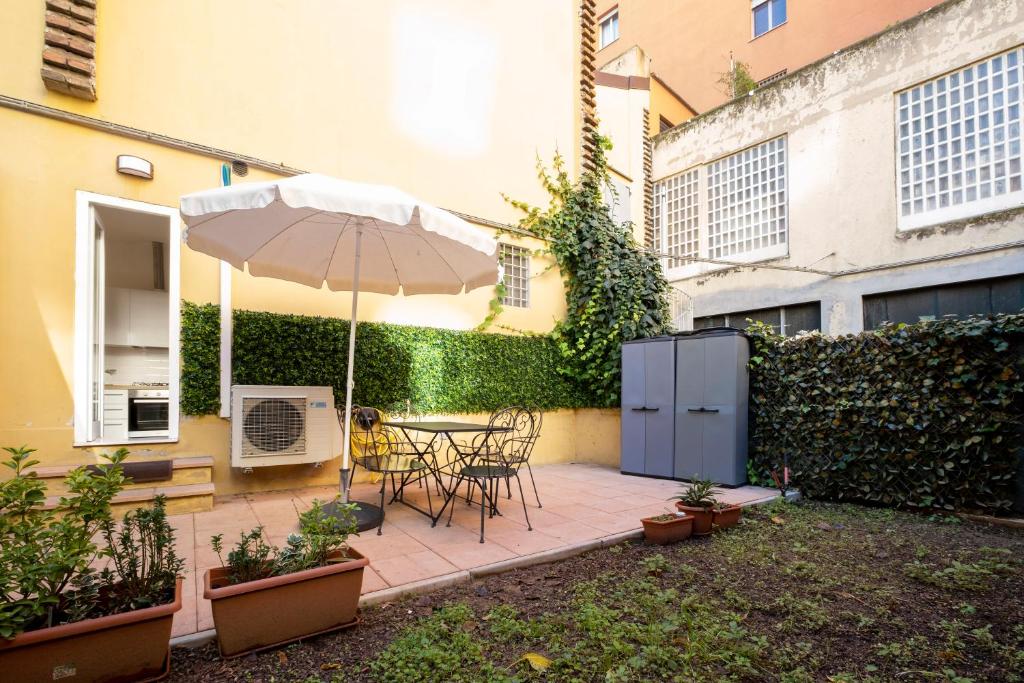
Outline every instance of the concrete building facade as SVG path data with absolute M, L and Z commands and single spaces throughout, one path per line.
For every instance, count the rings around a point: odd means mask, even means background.
M 876 327 L 883 321 L 912 322 L 926 316 L 1017 311 L 1024 307 L 1024 197 L 1021 158 L 1024 4 L 1017 0 L 951 0 L 908 21 L 655 137 L 653 155 L 655 248 L 666 255 L 666 271 L 675 288 L 690 301 L 694 327 L 728 324 L 742 326 L 747 317 L 769 321 L 789 335 L 808 328 L 839 335 Z

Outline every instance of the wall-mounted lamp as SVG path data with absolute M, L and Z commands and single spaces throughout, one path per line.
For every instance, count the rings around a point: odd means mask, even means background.
M 153 179 L 153 164 L 142 158 L 130 155 L 118 155 L 116 168 L 119 173 L 130 175 L 147 179 Z

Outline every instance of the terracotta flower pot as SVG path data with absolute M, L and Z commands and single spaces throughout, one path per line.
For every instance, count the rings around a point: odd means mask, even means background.
M 166 604 L 22 633 L 12 640 L 0 639 L 0 679 L 29 683 L 60 680 L 74 681 L 152 681 L 165 677 L 169 671 L 169 644 L 173 616 L 181 607 L 182 579 L 178 578 L 173 601 Z
M 357 609 L 362 584 L 363 570 L 368 564 L 368 560 L 352 549 L 347 553 L 352 560 L 284 575 L 238 584 L 228 584 L 228 568 L 216 568 L 206 571 L 204 597 L 210 600 L 220 653 L 227 658 L 295 641 L 307 637 L 351 626 L 358 622 Z
M 741 516 L 742 509 L 738 504 L 714 510 L 714 515 L 713 522 L 716 527 L 720 529 L 727 529 L 737 525 Z
M 706 535 L 712 533 L 713 515 L 713 509 L 709 507 L 694 507 L 688 506 L 680 501 L 675 503 L 677 510 L 681 511 L 693 516 L 693 535 L 700 536 Z
M 676 516 L 672 515 L 673 519 L 661 520 L 656 517 L 642 519 L 645 539 L 652 544 L 665 545 L 681 541 L 690 537 L 693 527 L 693 517 L 689 515 Z

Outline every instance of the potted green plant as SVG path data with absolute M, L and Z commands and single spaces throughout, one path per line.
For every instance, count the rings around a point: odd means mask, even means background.
M 173 615 L 181 606 L 181 572 L 184 564 L 175 554 L 173 532 L 167 520 L 162 497 L 151 509 L 132 510 L 118 524 L 111 514 L 111 499 L 126 483 L 121 464 L 129 452 L 123 449 L 105 458 L 109 463 L 93 471 L 84 467 L 74 470 L 65 478 L 68 492 L 53 509 L 44 509 L 46 486 L 30 469 L 39 462 L 30 459 L 32 448 L 5 449 L 12 457 L 2 464 L 14 471 L 14 477 L 0 483 L 0 669 L 20 681 L 51 681 L 60 679 L 133 681 L 160 678 L 169 671 L 169 644 Z M 108 558 L 109 566 L 100 572 L 93 568 L 97 559 Z
M 361 591 L 363 570 L 369 561 L 347 545 L 347 538 L 357 530 L 353 504 L 335 504 L 338 516 L 328 515 L 320 501 L 314 501 L 311 509 L 299 515 L 299 533 L 290 535 L 284 548 L 279 550 L 264 542 L 260 526 L 243 534 L 221 567 L 208 570 L 205 576 L 204 598 L 210 599 L 220 652 L 223 657 L 233 657 L 358 624 L 357 608 Z M 219 558 L 223 550 L 221 534 L 210 539 Z
M 695 476 L 691 484 L 686 487 L 678 494 L 669 499 L 677 501 L 675 505 L 678 510 L 693 516 L 693 535 L 700 536 L 710 534 L 713 528 L 713 510 L 717 500 L 713 493 L 714 482 L 707 480 L 701 480 Z
M 664 514 L 642 519 L 645 540 L 654 544 L 665 545 L 681 541 L 690 537 L 693 529 L 693 515 L 677 512 Z
M 719 502 L 715 504 L 713 511 L 713 526 L 718 529 L 727 529 L 736 526 L 739 522 L 742 510 L 741 506 L 736 504 L 729 504 Z

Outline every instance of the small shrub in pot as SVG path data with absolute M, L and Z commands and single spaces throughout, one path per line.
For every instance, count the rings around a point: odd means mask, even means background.
M 691 484 L 686 487 L 678 494 L 669 500 L 676 500 L 676 508 L 680 511 L 693 516 L 693 534 L 699 536 L 711 533 L 713 526 L 713 510 L 717 500 L 713 493 L 714 484 L 711 480 L 700 479 L 695 476 Z
M 369 562 L 347 544 L 348 537 L 356 531 L 354 504 L 335 504 L 336 515 L 328 514 L 322 502 L 314 501 L 311 509 L 299 514 L 299 533 L 289 535 L 285 548 L 275 548 L 264 541 L 261 526 L 243 534 L 223 560 L 223 535 L 212 536 L 211 542 L 223 565 L 206 572 L 204 596 L 211 601 L 219 648 L 223 657 L 232 657 L 350 626 L 358 622 L 357 609 L 362 583 L 363 569 Z
M 739 505 L 723 503 L 720 502 L 715 504 L 713 511 L 713 526 L 718 529 L 723 530 L 736 526 L 739 522 L 741 515 L 742 509 Z
M 111 501 L 126 483 L 121 464 L 129 453 L 124 448 L 104 458 L 108 461 L 95 472 L 83 467 L 73 470 L 64 480 L 68 492 L 53 509 L 46 509 L 46 484 L 33 473 L 32 448 L 5 448 L 11 459 L 2 464 L 14 471 L 14 477 L 0 484 L 0 671 L 17 672 L 18 681 L 54 680 L 74 677 L 78 680 L 135 680 L 159 676 L 167 672 L 172 617 L 181 605 L 181 562 L 175 554 L 173 531 L 167 521 L 163 499 L 158 499 L 152 509 L 128 512 L 119 528 L 111 512 Z M 109 558 L 110 566 L 99 572 L 92 566 L 99 558 Z
M 668 513 L 640 520 L 643 526 L 645 539 L 650 543 L 661 545 L 665 545 L 684 540 L 690 536 L 692 532 L 693 516 L 683 513 Z

